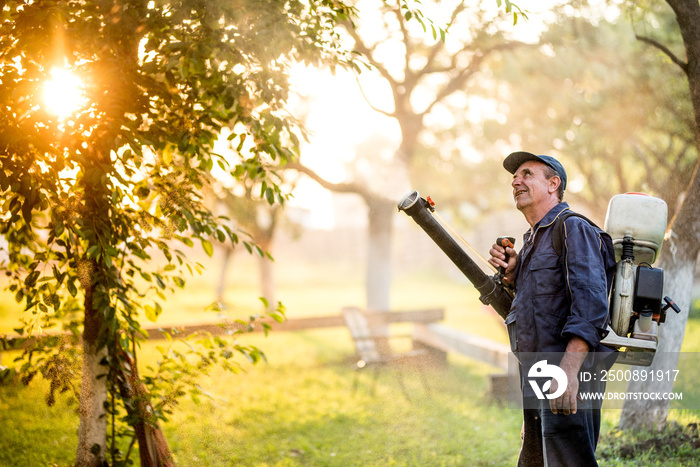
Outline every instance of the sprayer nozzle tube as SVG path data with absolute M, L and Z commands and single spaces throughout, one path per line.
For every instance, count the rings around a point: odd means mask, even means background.
M 418 191 L 413 190 L 405 195 L 399 202 L 397 206 L 398 206 L 399 211 L 405 211 L 413 206 L 420 198 Z
M 512 298 L 503 290 L 495 286 L 493 279 L 486 275 L 467 254 L 435 218 L 432 213 L 433 208 L 428 202 L 420 197 L 417 191 L 413 191 L 404 196 L 398 204 L 398 209 L 405 212 L 419 225 L 481 293 L 481 301 L 490 305 L 504 318 L 508 314 Z

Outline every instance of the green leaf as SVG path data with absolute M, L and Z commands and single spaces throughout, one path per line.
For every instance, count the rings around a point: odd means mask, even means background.
M 160 304 L 156 302 L 155 306 L 145 305 L 144 309 L 147 319 L 152 322 L 156 322 L 159 316 L 162 312 L 162 308 Z
M 24 284 L 28 287 L 33 287 L 36 283 L 41 274 L 40 271 L 32 271 L 25 279 Z
M 205 239 L 201 239 L 201 243 L 203 248 L 205 252 L 209 257 L 213 257 L 213 248 L 212 243 Z
M 154 322 L 157 320 L 157 316 L 155 310 L 155 308 L 149 305 L 145 305 L 144 308 L 145 314 L 148 320 Z
M 98 254 L 101 249 L 102 248 L 98 245 L 92 245 L 87 251 L 87 256 L 89 259 L 93 259 L 98 256 Z
M 71 278 L 66 284 L 68 291 L 72 297 L 76 297 L 78 291 L 74 283 L 74 278 Z
M 272 317 L 275 321 L 279 323 L 283 323 L 285 320 L 285 316 L 281 313 L 277 311 L 273 311 L 273 312 L 268 313 L 270 317 Z

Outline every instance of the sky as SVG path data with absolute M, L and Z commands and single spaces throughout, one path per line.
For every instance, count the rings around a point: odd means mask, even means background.
M 399 140 L 398 125 L 392 120 L 372 110 L 367 104 L 359 89 L 354 74 L 345 70 L 338 70 L 334 76 L 328 71 L 298 65 L 294 69 L 292 76 L 292 85 L 298 96 L 292 101 L 292 108 L 301 107 L 305 126 L 310 133 L 309 142 L 302 146 L 301 161 L 327 180 L 334 183 L 346 181 L 347 174 L 346 166 L 355 159 L 357 145 L 374 133 L 380 133 L 398 144 Z M 334 221 L 331 194 L 313 181 L 304 177 L 295 190 L 294 199 L 289 204 L 311 209 L 311 227 L 323 229 L 333 229 Z M 381 84 L 376 84 L 376 89 L 380 88 Z

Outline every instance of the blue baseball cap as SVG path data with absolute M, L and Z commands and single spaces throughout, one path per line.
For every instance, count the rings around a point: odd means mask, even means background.
M 562 188 L 565 189 L 567 182 L 567 177 L 565 169 L 559 161 L 550 156 L 544 155 L 537 155 L 523 151 L 510 153 L 503 162 L 503 167 L 513 175 L 522 164 L 528 161 L 537 161 L 545 164 L 554 170 L 562 181 Z

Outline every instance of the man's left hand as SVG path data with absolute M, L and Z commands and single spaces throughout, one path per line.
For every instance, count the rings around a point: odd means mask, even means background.
M 577 402 L 579 382 L 578 381 L 578 370 L 572 372 L 565 370 L 568 382 L 565 392 L 558 398 L 549 400 L 550 408 L 554 414 L 561 413 L 565 415 L 574 414 L 577 412 Z M 556 393 L 558 386 L 556 379 L 553 379 L 550 393 Z
M 582 339 L 578 337 L 572 337 L 568 344 L 564 355 L 559 366 L 566 374 L 568 381 L 567 387 L 564 393 L 558 398 L 549 400 L 551 411 L 556 414 L 561 413 L 565 415 L 574 414 L 577 412 L 577 401 L 579 384 L 578 377 L 578 373 L 589 350 L 588 344 Z M 558 386 L 557 381 L 553 379 L 550 393 L 556 393 Z

